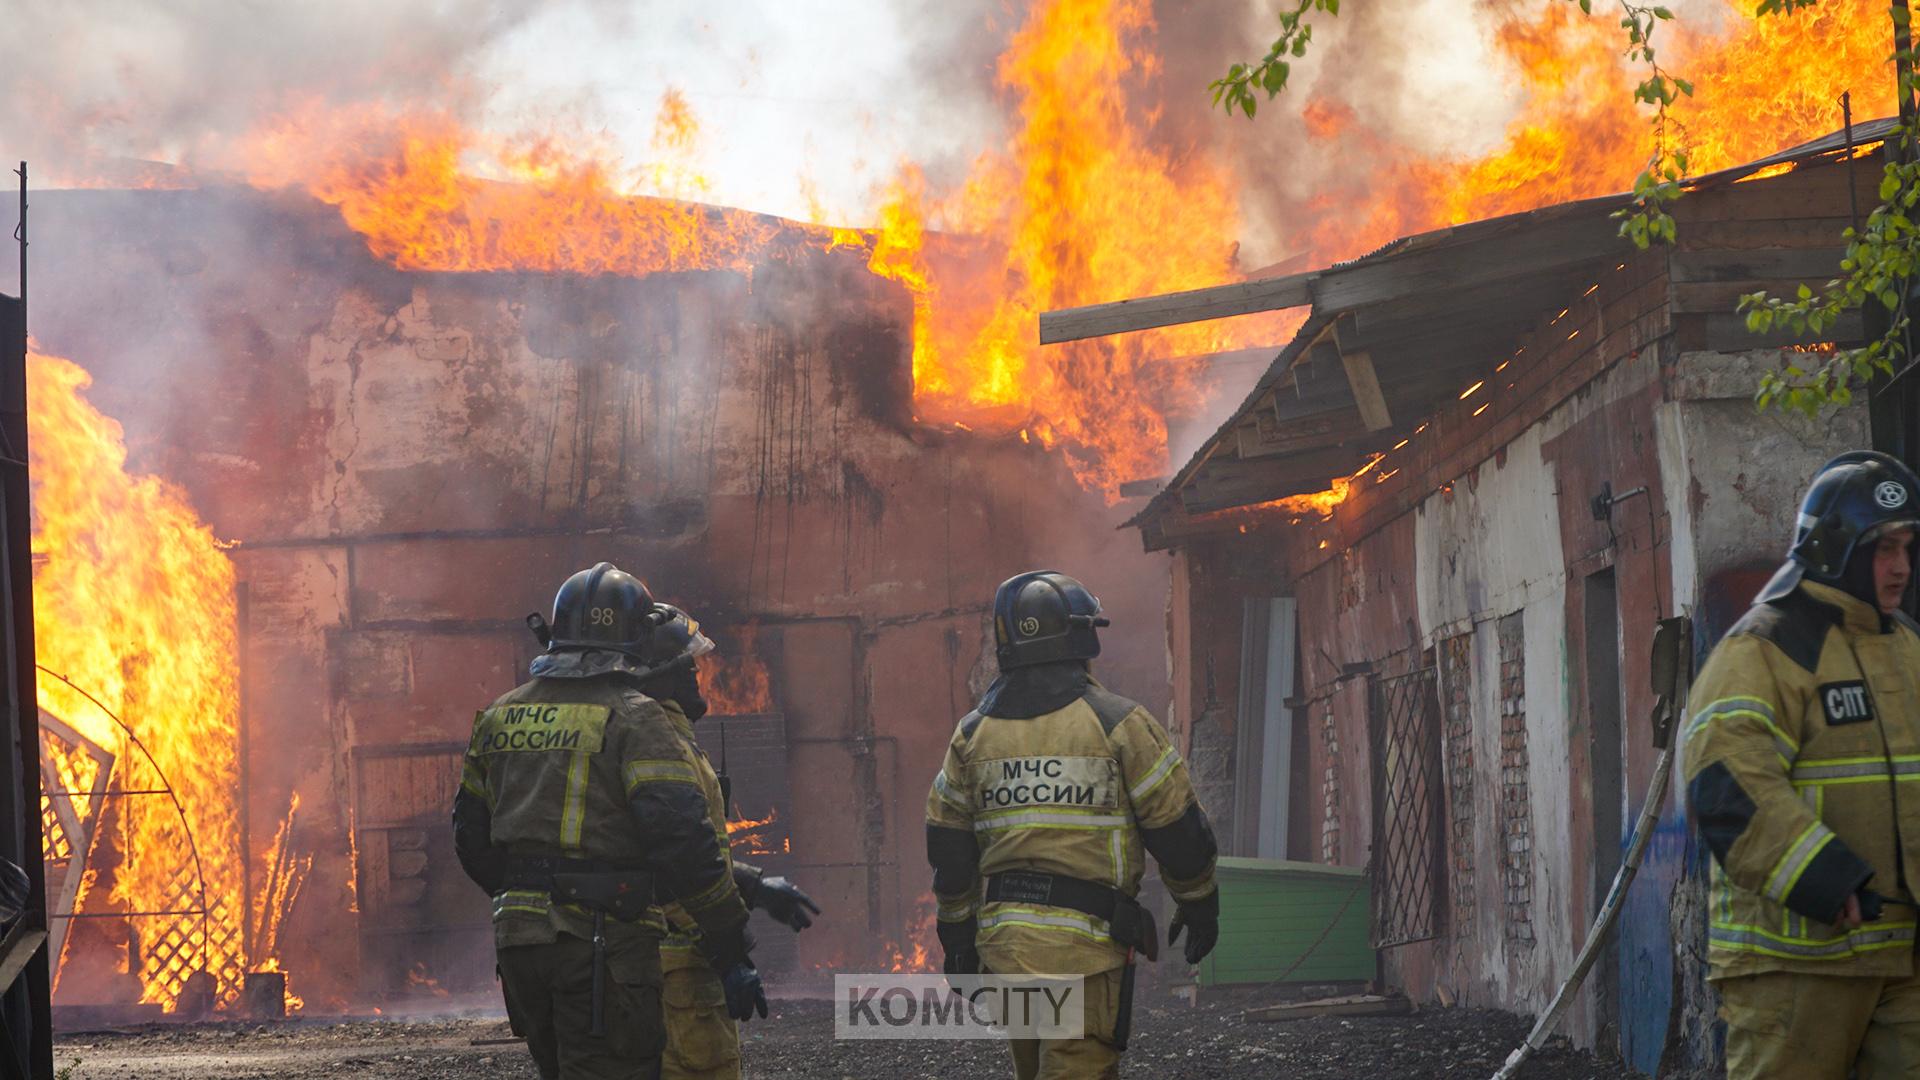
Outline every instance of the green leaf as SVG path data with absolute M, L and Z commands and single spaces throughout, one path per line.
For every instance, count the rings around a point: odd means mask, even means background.
M 1256 108 L 1256 102 L 1250 95 L 1242 96 L 1240 104 L 1247 118 L 1251 119 L 1255 116 Z
M 1651 9 L 1653 14 L 1657 19 L 1664 20 L 1672 20 L 1673 14 L 1668 8 L 1657 6 Z

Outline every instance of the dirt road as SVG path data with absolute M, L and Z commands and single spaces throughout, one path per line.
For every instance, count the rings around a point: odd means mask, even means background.
M 73 1080 L 184 1080 L 192 1078 L 307 1080 L 386 1077 L 408 1080 L 533 1080 L 536 1074 L 521 1044 L 511 1041 L 503 1021 L 485 1018 L 407 1020 L 297 1020 L 275 1025 L 206 1024 L 64 1034 L 57 1042 L 57 1065 L 78 1061 Z M 1286 1077 L 1292 1080 L 1452 1080 L 1489 1077 L 1526 1029 L 1526 1020 L 1505 1014 L 1472 1010 L 1436 1010 L 1398 1018 L 1313 1019 L 1282 1024 L 1246 1020 L 1247 998 L 1141 1010 L 1122 1075 L 1183 1080 Z M 776 1001 L 774 1016 L 745 1026 L 748 1076 L 758 1078 L 970 1078 L 1011 1075 L 1003 1046 L 988 1042 L 835 1042 L 828 1002 Z M 1626 1080 L 1637 1075 L 1622 1066 L 1556 1045 L 1521 1073 L 1526 1080 Z

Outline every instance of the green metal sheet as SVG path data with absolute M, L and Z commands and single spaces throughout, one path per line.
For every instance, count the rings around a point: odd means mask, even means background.
M 1313 954 L 1285 977 L 1288 982 L 1368 981 L 1376 976 L 1376 958 L 1369 941 L 1370 885 L 1361 869 L 1277 860 L 1222 857 L 1215 872 L 1221 895 L 1221 938 L 1214 952 L 1199 966 L 1198 981 L 1207 986 L 1274 982 L 1311 948 Z

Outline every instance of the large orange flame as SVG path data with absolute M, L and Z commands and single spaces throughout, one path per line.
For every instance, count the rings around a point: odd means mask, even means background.
M 769 713 L 774 709 L 769 670 L 756 651 L 757 624 L 750 622 L 741 625 L 731 636 L 727 650 L 707 653 L 696 660 L 703 697 L 707 700 L 711 714 L 717 716 L 740 716 Z
M 376 254 L 403 268 L 636 274 L 712 268 L 749 269 L 784 241 L 825 249 L 864 245 L 872 272 L 898 281 L 914 296 L 913 370 L 919 416 L 969 429 L 1017 430 L 1061 451 L 1085 485 L 1106 492 L 1165 470 L 1167 414 L 1194 406 L 1207 353 L 1278 341 L 1289 320 L 1273 316 L 1196 325 L 1043 349 L 1035 345 L 1035 318 L 1043 310 L 1234 281 L 1242 185 L 1220 153 L 1164 147 L 1135 103 L 1161 93 L 1149 0 L 1037 0 L 996 65 L 997 82 L 1016 118 L 1006 142 L 979 155 L 964 185 L 941 193 L 909 164 L 888 188 L 874 232 L 808 227 L 681 200 L 708 197 L 711 185 L 698 168 L 699 125 L 682 94 L 669 90 L 656 117 L 650 162 L 623 172 L 604 144 L 549 135 L 511 140 L 471 130 L 443 112 L 308 107 L 249 144 L 240 170 L 258 185 L 300 187 L 337 208 Z M 1341 161 L 1338 184 L 1289 209 L 1289 249 L 1326 263 L 1427 228 L 1625 189 L 1652 149 L 1652 134 L 1630 88 L 1645 73 L 1623 62 L 1618 26 L 1564 4 L 1496 8 L 1491 33 L 1522 106 L 1498 148 L 1478 158 L 1413 154 L 1357 119 L 1351 101 L 1307 98 L 1301 155 Z M 1662 31 L 1663 56 L 1701 90 L 1674 108 L 1674 145 L 1690 150 L 1696 171 L 1729 165 L 1838 127 L 1838 93 L 1853 89 L 1861 116 L 1887 111 L 1891 98 L 1885 13 L 1871 5 L 1821 5 L 1788 17 L 1757 17 L 1736 0 L 1720 0 Z
M 120 427 L 83 400 L 88 373 L 67 360 L 35 354 L 29 356 L 30 437 L 34 506 L 36 659 L 109 707 L 137 734 L 179 799 L 198 847 L 208 912 L 137 917 L 143 1002 L 171 1002 L 191 972 L 205 966 L 230 994 L 240 971 L 241 864 L 237 854 L 234 568 L 180 491 L 158 478 L 129 476 Z M 118 806 L 124 860 L 114 874 L 111 901 L 119 910 L 185 913 L 201 906 L 186 836 L 170 802 L 159 797 L 129 797 Z M 110 717 L 69 684 L 43 675 L 39 681 L 39 703 L 97 744 L 117 750 L 116 785 L 132 791 L 158 788 L 161 780 Z
M 708 183 L 692 164 L 697 127 L 683 99 L 670 92 L 657 119 L 654 147 L 660 154 L 644 172 L 664 198 L 629 195 L 632 179 L 618 174 L 610 156 L 544 136 L 517 140 L 486 136 L 439 112 L 306 108 L 250 143 L 243 167 L 250 181 L 264 187 L 298 186 L 339 209 L 346 223 L 365 236 L 371 252 L 403 269 L 450 271 L 524 270 L 641 275 L 655 272 L 719 268 L 747 269 L 781 230 L 777 222 L 756 214 L 678 200 L 705 194 Z
M 181 809 L 161 795 L 117 795 L 112 815 L 121 861 L 113 868 L 106 910 L 126 912 L 140 945 L 137 975 L 145 1002 L 170 1004 L 196 969 L 214 975 L 218 1000 L 232 999 L 243 971 L 243 875 L 236 815 L 237 723 L 234 568 L 181 490 L 156 477 L 128 474 L 121 428 L 84 399 L 91 376 L 70 361 L 37 353 L 29 354 L 36 654 L 44 669 L 38 688 L 39 705 L 115 756 L 113 791 L 144 792 L 170 785 Z M 290 904 L 304 862 L 287 855 L 285 826 L 268 853 L 281 853 L 267 904 Z M 65 790 L 85 791 L 97 774 L 78 768 L 71 754 L 55 757 Z M 283 910 L 262 910 L 260 924 L 277 929 Z M 151 765 L 131 740 L 134 735 L 152 756 Z M 124 731 L 102 706 L 127 724 Z
M 998 82 L 1018 109 L 1018 125 L 1006 144 L 979 157 L 964 188 L 946 199 L 930 201 L 917 171 L 907 168 L 883 208 L 871 269 L 903 282 L 915 295 L 914 368 L 917 403 L 921 416 L 1008 427 L 1030 423 L 1045 444 L 1060 447 L 1083 484 L 1112 495 L 1123 482 L 1159 475 L 1166 465 L 1166 415 L 1197 404 L 1198 356 L 1277 336 L 1273 319 L 1204 324 L 1043 349 L 1036 344 L 1036 318 L 1044 310 L 1215 284 L 1236 278 L 1235 243 L 1240 224 L 1233 177 L 1220 163 L 1200 153 L 1175 154 L 1151 145 L 1127 97 L 1158 71 L 1149 48 L 1153 22 L 1146 0 L 1051 0 L 1036 5 L 998 63 Z M 988 238 L 994 249 L 957 257 L 928 249 L 925 224 L 936 217 L 946 231 Z
M 1322 211 L 1294 241 L 1326 261 L 1354 256 L 1400 235 L 1627 189 L 1655 146 L 1647 114 L 1632 98 L 1632 87 L 1646 72 L 1620 61 L 1621 32 L 1613 20 L 1585 17 L 1571 4 L 1514 8 L 1495 26 L 1495 43 L 1521 93 L 1522 106 L 1497 149 L 1479 158 L 1420 157 L 1367 132 L 1348 103 L 1316 97 L 1305 104 L 1307 132 L 1322 153 L 1375 162 L 1362 199 L 1343 189 L 1326 193 L 1315 208 Z M 1697 86 L 1696 97 L 1680 99 L 1672 109 L 1671 146 L 1687 151 L 1695 174 L 1740 164 L 1842 127 L 1841 93 L 1851 90 L 1856 121 L 1893 111 L 1892 40 L 1885 9 L 1871 4 L 1824 4 L 1787 16 L 1757 16 L 1751 4 L 1717 0 L 1660 30 L 1663 62 Z

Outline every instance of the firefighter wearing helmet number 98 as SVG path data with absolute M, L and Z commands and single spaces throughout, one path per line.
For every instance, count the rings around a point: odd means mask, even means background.
M 1914 533 L 1920 526 L 1920 477 L 1886 454 L 1855 451 L 1822 467 L 1803 500 L 1788 560 L 1713 651 L 1693 687 L 1684 737 L 1684 766 L 1692 815 L 1714 857 L 1709 913 L 1709 975 L 1723 997 L 1728 1079 L 1881 1080 L 1920 1075 L 1920 980 L 1915 971 L 1914 869 L 1920 866 L 1920 630 L 1901 608 L 1913 575 Z
M 1084 977 L 1086 1037 L 1076 1040 L 1011 1039 L 1017 1078 L 1114 1076 L 1127 1041 L 1136 951 L 1155 959 L 1159 942 L 1150 915 L 1135 899 L 1149 853 L 1180 909 L 1167 934 L 1170 944 L 1186 931 L 1185 960 L 1198 964 L 1219 936 L 1215 838 L 1191 786 L 1184 762 L 1157 721 L 1144 708 L 1107 690 L 1093 677 L 1089 662 L 1101 652 L 1097 629 L 1108 624 L 1095 597 L 1075 579 L 1050 570 L 1020 574 L 1000 586 L 992 607 L 1000 675 L 955 730 L 927 801 L 927 843 L 938 907 L 938 930 L 948 974 L 1045 974 Z
M 700 934 L 700 949 L 718 977 L 729 1013 L 737 1020 L 768 1013 L 760 979 L 749 958 L 748 913 L 728 862 L 724 837 L 701 782 L 704 763 L 652 690 L 693 665 L 695 632 L 636 578 L 604 562 L 571 576 L 557 594 L 550 635 L 536 615 L 530 619 L 549 647 L 529 665 L 532 678 L 478 713 L 453 808 L 454 845 L 464 871 L 492 897 L 496 952 L 509 1021 L 525 1039 L 543 1080 L 639 1080 L 658 1076 L 666 1035 L 662 1013 L 662 939 L 667 930 L 657 901 L 671 900 Z

